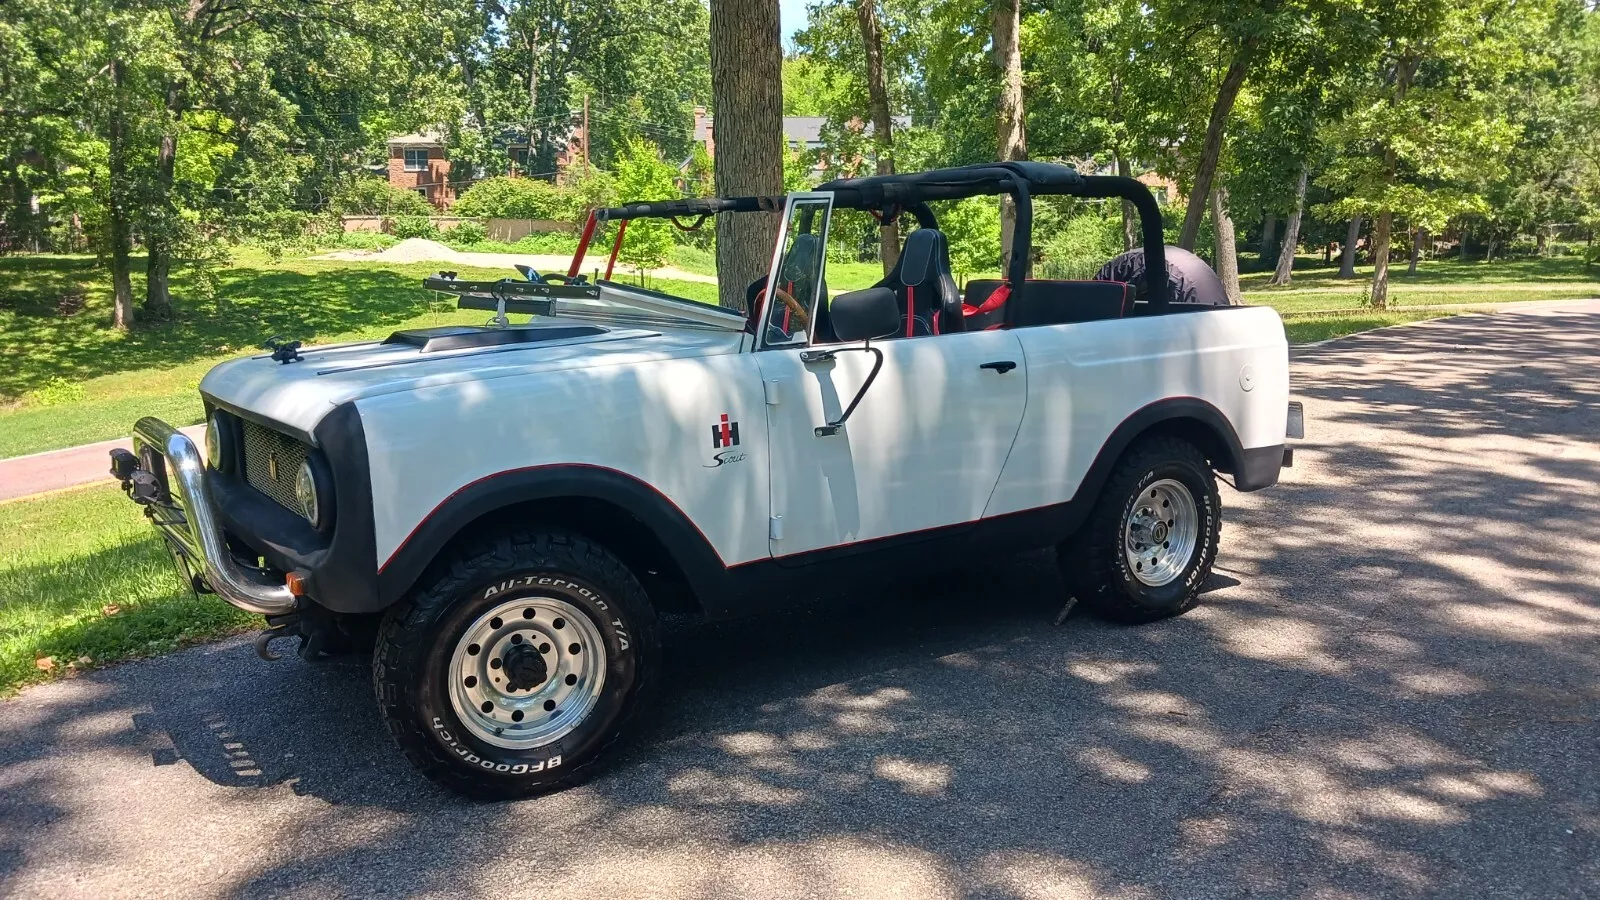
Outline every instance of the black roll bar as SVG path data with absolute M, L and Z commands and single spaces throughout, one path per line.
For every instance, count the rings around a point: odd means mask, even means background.
M 1068 166 L 1043 162 L 1021 161 L 988 163 L 899 175 L 881 175 L 831 181 L 815 189 L 834 193 L 834 208 L 869 210 L 901 209 L 914 215 L 920 227 L 936 227 L 936 219 L 926 203 L 985 195 L 1010 194 L 1016 202 L 1017 216 L 1006 274 L 1014 292 L 1024 287 L 1032 243 L 1033 196 L 1074 196 L 1095 199 L 1119 198 L 1131 202 L 1139 214 L 1146 262 L 1146 299 L 1155 313 L 1167 312 L 1170 300 L 1164 250 L 1164 229 L 1160 207 L 1147 186 L 1127 176 L 1085 176 Z M 784 196 L 751 196 L 747 197 L 684 199 L 629 204 L 595 211 L 594 218 L 600 221 L 698 216 L 729 212 L 782 212 Z
M 1088 198 L 1119 198 L 1131 202 L 1139 215 L 1145 255 L 1146 299 L 1155 313 L 1166 313 L 1171 299 L 1164 250 L 1164 227 L 1160 208 L 1154 196 L 1146 185 L 1128 176 L 1084 176 L 1081 190 L 1067 193 Z

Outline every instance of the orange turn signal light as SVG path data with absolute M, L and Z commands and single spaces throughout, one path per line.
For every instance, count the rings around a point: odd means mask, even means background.
M 305 595 L 306 589 L 306 582 L 305 577 L 298 572 L 291 572 L 287 574 L 285 584 L 289 592 L 296 597 L 301 597 Z

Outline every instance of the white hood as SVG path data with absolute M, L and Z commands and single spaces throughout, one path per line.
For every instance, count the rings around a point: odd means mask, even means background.
M 414 345 L 371 342 L 301 349 L 301 360 L 283 365 L 264 354 L 225 362 L 212 369 L 199 384 L 201 392 L 224 405 L 242 409 L 309 435 L 324 416 L 341 403 L 376 395 L 471 380 L 479 381 L 577 368 L 632 364 L 672 358 L 721 355 L 740 351 L 746 335 L 726 331 L 628 328 L 611 328 L 601 334 L 539 343 L 424 353 Z

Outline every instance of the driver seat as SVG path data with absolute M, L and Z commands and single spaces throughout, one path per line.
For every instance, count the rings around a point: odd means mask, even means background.
M 935 228 L 920 228 L 908 235 L 900 256 L 890 273 L 876 285 L 893 289 L 902 307 L 902 328 L 896 337 L 913 337 L 965 330 L 961 309 L 961 299 L 951 272 L 947 242 L 943 232 Z

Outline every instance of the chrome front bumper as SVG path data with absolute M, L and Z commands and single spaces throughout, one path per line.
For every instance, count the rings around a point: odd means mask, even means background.
M 113 451 L 113 475 L 120 480 L 132 499 L 145 508 L 146 513 L 172 548 L 211 590 L 227 602 L 248 612 L 269 616 L 293 613 L 299 601 L 284 583 L 267 583 L 247 575 L 230 553 L 207 492 L 205 461 L 191 440 L 171 426 L 155 417 L 145 417 L 135 423 L 132 462 L 117 459 L 119 451 Z

